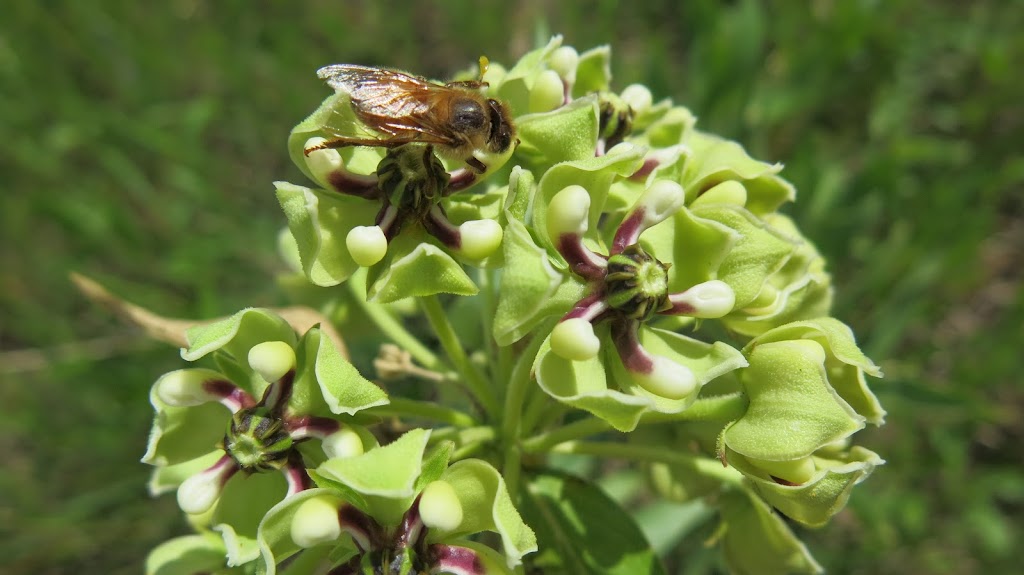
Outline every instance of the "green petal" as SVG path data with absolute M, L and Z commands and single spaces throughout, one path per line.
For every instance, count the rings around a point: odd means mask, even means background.
M 291 539 L 291 526 L 294 515 L 305 501 L 318 497 L 336 497 L 335 493 L 328 489 L 314 489 L 305 490 L 285 499 L 269 510 L 260 523 L 257 534 L 257 541 L 263 561 L 264 572 L 268 575 L 274 575 L 278 565 L 302 549 Z M 303 555 L 310 553 L 325 554 L 328 549 L 342 548 L 354 551 L 355 547 L 351 542 L 351 538 L 344 534 L 333 544 L 324 545 L 327 549 L 315 548 L 304 551 Z
M 818 343 L 808 340 L 759 343 L 747 352 L 750 365 L 742 374 L 744 389 L 751 401 L 746 414 L 724 432 L 725 445 L 744 456 L 767 461 L 787 461 L 805 457 L 827 444 L 847 437 L 864 426 L 863 418 L 835 393 L 828 383 L 824 365 L 826 353 Z
M 435 295 L 441 293 L 460 295 L 475 295 L 479 290 L 460 265 L 419 226 L 404 230 L 389 244 L 388 253 L 384 260 L 369 269 L 367 299 L 381 303 L 389 303 L 410 297 Z
M 735 308 L 742 308 L 754 301 L 771 275 L 780 270 L 795 249 L 795 243 L 789 238 L 770 228 L 761 220 L 743 208 L 719 204 L 699 207 L 693 209 L 694 216 L 722 224 L 738 233 L 739 237 L 717 269 L 716 279 L 722 280 L 733 288 L 736 298 Z
M 641 245 L 661 261 L 673 265 L 669 270 L 669 292 L 680 292 L 689 287 L 714 279 L 718 279 L 717 272 L 733 247 L 743 238 L 741 232 L 715 220 L 696 217 L 688 208 L 680 208 L 674 216 L 644 232 L 640 239 Z
M 230 422 L 231 415 L 228 409 L 220 403 L 212 402 L 190 407 L 180 407 L 168 406 L 157 397 L 155 384 L 150 393 L 150 401 L 156 411 L 147 446 L 142 462 L 152 465 L 165 466 L 184 462 L 210 453 L 222 438 Z M 189 370 L 208 374 L 215 379 L 224 379 L 216 372 L 209 370 Z
M 499 222 L 505 227 L 511 219 L 520 222 L 526 222 L 527 215 L 533 199 L 536 188 L 536 183 L 532 172 L 516 165 L 512 170 L 510 174 L 505 206 Z
M 717 184 L 727 180 L 741 181 L 747 189 L 748 196 L 746 208 L 757 214 L 772 212 L 782 204 L 795 198 L 795 190 L 792 185 L 776 175 L 782 168 L 781 164 L 770 164 L 752 159 L 738 143 L 692 129 L 685 143 L 693 150 L 681 183 L 691 200 Z
M 611 68 L 610 64 L 611 50 L 608 45 L 595 47 L 580 54 L 576 74 L 576 81 L 573 87 L 572 94 L 574 98 L 581 98 L 590 93 L 609 90 L 611 82 Z
M 330 459 L 319 466 L 316 471 L 318 475 L 339 483 L 356 492 L 363 498 L 363 502 L 352 501 L 352 503 L 365 505 L 364 511 L 386 526 L 397 525 L 415 497 L 417 480 L 421 473 L 424 451 L 430 434 L 429 430 L 415 429 L 406 433 L 390 444 L 374 449 L 355 457 Z
M 541 172 L 560 162 L 580 160 L 593 157 L 595 152 L 599 125 L 597 97 L 591 96 L 573 102 L 549 112 L 525 115 L 517 119 L 517 131 L 521 142 L 516 151 L 517 158 L 525 162 L 530 169 Z
M 380 208 L 379 203 L 291 184 L 286 182 L 275 182 L 277 197 L 288 221 L 289 228 L 298 248 L 304 274 L 314 284 L 320 286 L 332 286 L 343 282 L 359 267 L 352 258 L 346 245 L 347 234 L 356 226 L 372 225 Z
M 649 353 L 665 357 L 690 369 L 696 378 L 698 390 L 713 379 L 735 370 L 746 366 L 747 362 L 741 352 L 722 342 L 706 343 L 673 332 L 641 325 L 639 329 L 639 341 Z M 697 399 L 699 390 L 682 400 L 672 400 L 652 394 L 636 383 L 630 371 L 626 369 L 617 353 L 608 353 L 608 362 L 614 381 L 623 392 L 648 399 L 650 410 L 663 413 L 678 413 L 684 411 Z M 602 347 L 614 351 L 614 345 L 609 338 L 602 340 Z
M 812 557 L 806 547 L 779 516 L 765 502 L 743 490 L 733 490 L 723 494 L 720 501 L 723 536 L 721 542 L 724 556 L 731 572 L 737 575 L 765 575 L 814 574 L 823 572 L 822 568 Z
M 826 365 L 829 383 L 841 397 L 870 422 L 876 425 L 883 423 L 886 412 L 867 385 L 865 374 L 875 377 L 882 377 L 881 370 L 857 346 L 852 330 L 840 321 L 832 318 L 824 317 L 818 319 L 795 322 L 776 328 L 756 338 L 748 344 L 748 348 L 764 343 L 800 339 L 809 339 L 817 342 L 824 348 L 827 356 Z
M 550 54 L 561 45 L 562 36 L 555 36 L 543 47 L 532 51 L 522 56 L 500 81 L 499 85 L 493 87 L 499 98 L 505 101 L 510 108 L 514 117 L 521 116 L 529 111 L 530 92 L 538 75 L 546 69 L 546 61 Z
M 534 365 L 537 380 L 540 387 L 547 393 L 561 402 L 587 411 L 601 418 L 620 431 L 627 432 L 634 429 L 643 413 L 649 410 L 652 401 L 647 397 L 630 395 L 612 388 L 602 357 L 609 352 L 606 344 L 598 356 L 586 361 L 573 361 L 562 358 L 550 351 L 550 336 L 543 343 Z M 598 326 L 599 334 L 604 326 Z M 609 339 L 604 337 L 603 342 Z M 615 353 L 613 348 L 610 353 Z
M 193 575 L 197 573 L 211 573 L 223 570 L 226 566 L 225 548 L 221 539 L 208 534 L 202 535 L 197 534 L 179 537 L 163 542 L 151 551 L 145 560 L 145 575 Z
M 286 481 L 281 473 L 260 473 L 247 476 L 243 473 L 236 473 L 227 483 L 215 507 L 212 520 L 214 530 L 220 532 L 228 552 L 228 564 L 232 566 L 242 565 L 258 558 L 260 553 L 257 537 L 258 527 L 264 516 L 270 509 L 283 500 L 287 492 Z
M 522 563 L 522 556 L 537 550 L 537 542 L 533 531 L 524 523 L 507 491 L 504 480 L 498 471 L 488 463 L 477 459 L 469 459 L 457 462 L 447 469 L 441 478 L 452 485 L 462 507 L 464 519 L 458 530 L 445 536 L 455 537 L 487 531 L 495 532 L 500 535 L 508 567 L 512 568 Z
M 637 171 L 643 163 L 644 149 L 636 146 L 625 145 L 615 147 L 608 154 L 556 165 L 545 172 L 540 181 L 533 208 L 533 228 L 544 246 L 552 246 L 553 242 L 547 235 L 547 206 L 555 195 L 569 185 L 580 185 L 588 191 L 591 201 L 589 224 L 590 234 L 596 236 L 598 229 L 597 225 L 612 183 L 618 177 L 629 176 Z
M 256 308 L 247 308 L 223 320 L 189 329 L 186 334 L 190 346 L 182 351 L 181 356 L 188 361 L 194 361 L 214 351 L 224 351 L 239 362 L 247 362 L 249 350 L 257 344 L 269 341 L 283 341 L 294 347 L 297 340 L 295 332 L 286 321 L 270 311 Z
M 814 478 L 800 485 L 793 486 L 783 485 L 753 473 L 753 469 L 743 467 L 744 463 L 738 460 L 737 469 L 744 473 L 755 489 L 767 503 L 789 517 L 803 524 L 813 527 L 822 526 L 834 515 L 844 508 L 854 486 L 862 481 L 878 466 L 884 464 L 883 460 L 872 451 L 859 447 L 855 447 L 838 459 L 814 458 L 819 471 Z
M 499 345 L 508 345 L 522 338 L 547 317 L 565 314 L 583 295 L 585 286 L 568 274 L 553 267 L 546 251 L 536 245 L 527 228 L 517 220 L 512 220 L 505 229 L 504 254 L 506 265 L 503 271 L 496 314 L 493 326 L 494 337 Z
M 337 348 L 327 335 L 315 326 L 305 334 L 299 344 L 299 359 L 293 393 L 289 401 L 291 413 L 303 415 L 310 414 L 325 415 L 320 408 L 325 406 L 330 413 L 352 415 L 363 409 L 388 403 L 387 395 L 383 390 L 362 376 L 354 366 L 342 357 Z

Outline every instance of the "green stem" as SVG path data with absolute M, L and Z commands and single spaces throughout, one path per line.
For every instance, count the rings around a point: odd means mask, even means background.
M 670 414 L 653 412 L 645 414 L 640 423 L 647 424 L 686 421 L 719 421 L 724 422 L 733 421 L 743 416 L 747 409 L 749 401 L 746 395 L 740 392 L 699 399 L 684 411 Z
M 479 369 L 471 362 L 445 312 L 436 296 L 425 296 L 418 299 L 445 352 L 464 381 L 468 389 L 475 397 L 483 407 L 487 414 L 494 418 L 499 411 L 499 406 L 493 389 Z
M 522 448 L 519 442 L 521 434 L 521 420 L 524 408 L 523 403 L 530 385 L 532 366 L 545 338 L 543 334 L 550 333 L 551 322 L 545 322 L 534 334 L 516 362 L 509 379 L 502 423 L 502 438 L 504 442 L 505 459 L 502 471 L 510 494 L 514 497 L 518 497 L 518 486 L 521 464 Z
M 358 281 L 347 282 L 356 303 L 382 333 L 397 345 L 411 354 L 426 369 L 443 373 L 451 370 L 442 360 L 423 344 L 380 304 L 365 301 L 365 288 L 361 290 L 357 287 Z
M 702 475 L 727 483 L 738 485 L 744 476 L 732 467 L 726 467 L 718 460 L 660 447 L 656 447 L 623 443 L 601 442 L 571 441 L 556 446 L 551 452 L 584 454 L 635 461 L 656 462 L 691 465 Z
M 587 437 L 610 430 L 611 426 L 603 420 L 593 417 L 588 417 L 554 430 L 536 435 L 522 442 L 523 450 L 528 453 L 534 453 L 548 451 L 562 443 Z
M 389 404 L 378 407 L 369 408 L 363 412 L 379 416 L 393 416 L 421 418 L 444 423 L 462 428 L 472 427 L 479 424 L 470 414 L 431 402 L 414 400 L 398 397 L 391 397 Z

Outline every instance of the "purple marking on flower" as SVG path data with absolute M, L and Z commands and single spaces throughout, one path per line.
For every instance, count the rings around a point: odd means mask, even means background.
M 626 368 L 636 373 L 649 374 L 653 371 L 654 365 L 653 359 L 639 341 L 638 333 L 639 321 L 635 320 L 622 320 L 611 323 L 611 336 L 621 359 Z
M 793 482 L 777 477 L 773 475 L 770 475 L 771 479 L 776 483 L 785 486 L 798 486 L 803 484 L 797 483 Z
M 285 425 L 294 441 L 309 438 L 323 438 L 337 431 L 341 428 L 340 422 L 329 418 L 310 416 L 293 417 L 285 419 Z
M 401 523 L 396 534 L 396 546 L 399 548 L 418 547 L 421 542 L 421 538 L 426 536 L 426 531 L 419 512 L 419 506 L 421 495 L 418 495 L 408 510 L 403 516 Z
M 680 292 L 682 293 L 670 294 L 669 293 L 668 300 L 671 305 L 668 309 L 659 311 L 658 313 L 669 315 L 693 315 L 698 310 L 691 304 L 682 300 L 682 299 L 686 292 Z
M 377 199 L 381 197 L 381 192 L 378 187 L 378 179 L 376 175 L 367 175 L 355 174 L 344 169 L 339 169 L 331 172 L 326 176 L 326 181 L 333 190 L 339 193 L 369 199 Z
M 351 536 L 358 549 L 363 553 L 381 546 L 382 538 L 382 529 L 377 522 L 357 508 L 345 502 L 338 510 L 338 519 L 340 527 Z
M 557 242 L 556 249 L 565 259 L 574 273 L 588 280 L 597 280 L 604 277 L 607 265 L 607 258 L 600 254 L 596 254 L 584 245 L 580 235 L 571 233 L 560 234 Z
M 460 168 L 449 173 L 449 180 L 447 188 L 444 190 L 443 195 L 447 196 L 459 191 L 466 189 L 476 183 L 478 176 L 475 172 L 467 168 Z
M 394 239 L 398 234 L 401 228 L 403 221 L 398 209 L 386 200 L 384 200 L 381 208 L 375 218 L 375 225 L 381 228 L 388 242 Z
M 461 231 L 449 221 L 443 209 L 438 205 L 434 205 L 423 220 L 423 224 L 425 229 L 449 248 L 458 250 L 461 246 Z
M 301 457 L 299 457 L 299 466 L 294 466 L 291 462 L 281 470 L 286 480 L 288 486 L 287 495 L 288 497 L 308 489 L 312 488 L 313 484 L 304 467 L 301 463 Z
M 295 369 L 292 369 L 287 372 L 277 381 L 270 384 L 266 389 L 260 403 L 271 411 L 278 411 L 283 408 L 291 396 L 294 386 Z
M 452 573 L 456 575 L 480 575 L 486 572 L 481 558 L 474 550 L 462 547 L 440 544 L 435 544 L 430 546 L 428 550 L 431 566 L 431 573 Z
M 241 469 L 233 458 L 229 455 L 225 454 L 218 459 L 219 460 L 212 465 L 199 473 L 217 478 L 216 479 L 217 484 L 222 487 Z
M 646 179 L 661 163 L 660 159 L 653 157 L 648 157 L 644 159 L 643 163 L 639 169 L 628 177 L 629 180 L 640 182 Z
M 600 320 L 603 313 L 607 311 L 608 307 L 603 301 L 604 295 L 602 292 L 598 291 L 586 296 L 578 302 L 575 305 L 560 321 L 564 321 L 576 318 L 582 318 L 594 323 Z
M 643 207 L 638 207 L 629 214 L 618 227 L 610 250 L 610 255 L 616 255 L 620 253 L 627 247 L 631 245 L 636 244 L 639 239 L 640 234 L 646 229 L 643 225 L 646 209 Z
M 256 405 L 255 399 L 247 392 L 238 387 L 233 383 L 227 380 L 209 380 L 203 382 L 202 386 L 205 391 L 220 398 L 220 402 L 227 407 L 234 413 L 242 409 L 250 408 Z

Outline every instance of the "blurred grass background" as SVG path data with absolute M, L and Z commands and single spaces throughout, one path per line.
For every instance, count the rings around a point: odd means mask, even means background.
M 129 299 L 171 315 L 212 318 L 249 305 L 282 304 L 272 276 L 281 266 L 274 252 L 276 231 L 285 223 L 271 194 L 273 179 L 302 180 L 283 150 L 286 134 L 328 93 L 312 72 L 335 61 L 387 66 L 442 78 L 485 55 L 507 64 L 554 32 L 579 49 L 610 43 L 617 87 L 639 81 L 695 111 L 703 128 L 742 141 L 756 158 L 782 162 L 801 194 L 790 212 L 828 258 L 837 288 L 836 315 L 853 326 L 867 352 L 882 363 L 888 377 L 874 387 L 891 413 L 886 427 L 859 436 L 890 462 L 854 492 L 849 508 L 824 530 L 802 534 L 831 573 L 1017 573 L 1024 530 L 1024 388 L 1021 383 L 1024 174 L 1024 6 L 1018 1 L 816 0 L 806 3 L 735 1 L 561 3 L 527 0 L 486 7 L 470 0 L 291 3 L 179 0 L 158 3 L 70 1 L 5 3 L 0 31 L 0 330 L 0 573 L 137 573 L 149 547 L 184 530 L 171 496 L 151 501 L 144 492 L 148 469 L 139 463 L 149 426 L 148 387 L 158 374 L 180 366 L 174 350 L 146 342 L 75 293 L 66 278 L 70 269 L 92 275 Z

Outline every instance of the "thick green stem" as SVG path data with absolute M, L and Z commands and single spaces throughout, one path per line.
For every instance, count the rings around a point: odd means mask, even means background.
M 542 336 L 550 331 L 550 324 L 546 323 L 537 330 L 527 346 L 520 355 L 512 371 L 508 385 L 502 421 L 502 437 L 504 442 L 505 456 L 503 474 L 510 494 L 517 498 L 522 451 L 519 441 L 521 433 L 522 416 L 524 408 L 523 404 L 532 378 L 531 372 L 534 361 L 544 340 Z
M 656 462 L 693 465 L 700 474 L 727 483 L 738 485 L 742 480 L 742 474 L 731 467 L 726 467 L 716 459 L 694 455 L 666 448 L 623 443 L 572 441 L 560 444 L 551 452 L 584 454 L 635 461 Z
M 365 301 L 365 289 L 356 285 L 360 282 L 350 281 L 348 285 L 353 296 L 354 301 L 382 333 L 397 345 L 408 352 L 426 369 L 442 373 L 450 371 L 449 367 L 436 355 L 424 345 L 381 305 Z
M 587 437 L 610 430 L 611 426 L 603 420 L 592 417 L 588 417 L 551 431 L 539 434 L 523 441 L 522 445 L 525 452 L 534 453 L 548 451 L 562 443 Z
M 466 428 L 478 425 L 477 421 L 467 413 L 431 402 L 414 400 L 391 396 L 389 404 L 368 409 L 364 413 L 381 416 L 393 416 L 419 418 L 440 422 L 461 428 Z
M 493 418 L 499 413 L 499 407 L 494 389 L 480 370 L 470 360 L 446 314 L 436 296 L 425 296 L 418 299 L 445 352 L 464 381 L 467 388 L 475 397 L 483 407 L 487 414 Z

